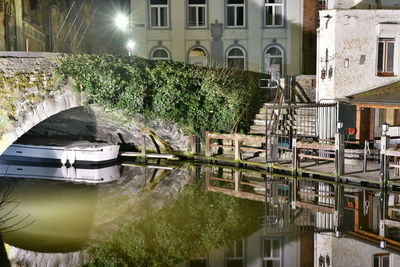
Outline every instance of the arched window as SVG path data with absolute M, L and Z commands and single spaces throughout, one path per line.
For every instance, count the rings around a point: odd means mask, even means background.
M 151 59 L 154 60 L 168 60 L 170 59 L 170 55 L 168 51 L 164 48 L 159 47 L 154 49 L 153 50 L 151 54 Z
M 264 57 L 265 65 L 265 71 L 266 73 L 271 75 L 272 78 L 279 78 L 283 76 L 283 72 L 284 56 L 283 51 L 280 47 L 276 46 L 272 46 L 267 49 L 266 49 Z
M 208 62 L 208 60 L 206 50 L 200 47 L 195 47 L 190 50 L 188 59 L 188 63 L 191 64 L 202 66 L 207 66 Z
M 227 53 L 227 63 L 228 67 L 236 68 L 244 70 L 245 68 L 245 53 L 243 49 L 239 47 L 233 47 L 229 49 Z

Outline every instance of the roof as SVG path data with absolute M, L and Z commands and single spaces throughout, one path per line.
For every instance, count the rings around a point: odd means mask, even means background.
M 400 105 L 400 81 L 383 86 L 379 87 L 360 93 L 348 96 L 350 102 L 355 104 L 359 103 L 359 104 L 363 103 L 367 104 L 396 105 Z

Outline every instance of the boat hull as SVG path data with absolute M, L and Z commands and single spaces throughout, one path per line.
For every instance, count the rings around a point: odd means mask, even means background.
M 106 144 L 96 145 L 84 144 L 86 145 L 64 147 L 60 146 L 45 146 L 35 145 L 13 144 L 0 156 L 0 160 L 33 162 L 47 162 L 55 164 L 66 164 L 68 161 L 70 165 L 93 165 L 110 163 L 116 161 L 118 157 L 119 147 L 118 145 L 110 145 Z

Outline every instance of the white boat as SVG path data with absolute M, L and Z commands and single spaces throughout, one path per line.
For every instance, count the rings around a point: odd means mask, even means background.
M 119 178 L 120 176 L 118 165 L 106 166 L 98 168 L 76 168 L 72 166 L 68 167 L 64 166 L 60 167 L 55 166 L 21 165 L 8 164 L 5 162 L 0 162 L 0 177 L 17 178 L 42 179 L 64 181 L 69 181 L 77 183 L 105 183 L 113 181 Z
M 29 144 L 14 144 L 8 147 L 6 151 L 0 156 L 0 160 L 35 162 L 48 162 L 65 165 L 67 162 L 71 165 L 90 165 L 110 163 L 114 161 L 118 158 L 119 146 L 111 144 L 85 141 L 46 140 L 44 141 L 36 140 L 36 144 L 32 142 Z M 45 142 L 50 145 L 41 145 Z

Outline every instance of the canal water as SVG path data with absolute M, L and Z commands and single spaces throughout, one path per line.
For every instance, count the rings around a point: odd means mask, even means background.
M 257 171 L 207 165 L 186 164 L 171 166 L 157 164 L 144 166 L 125 164 L 96 169 L 55 169 L 48 166 L 44 169 L 36 169 L 31 166 L 11 166 L 7 176 L 0 179 L 0 228 L 10 262 L 18 266 L 172 266 L 217 266 L 266 266 L 278 267 L 287 266 L 400 266 L 400 191 L 364 186 L 360 184 L 344 184 L 308 178 L 293 178 Z

